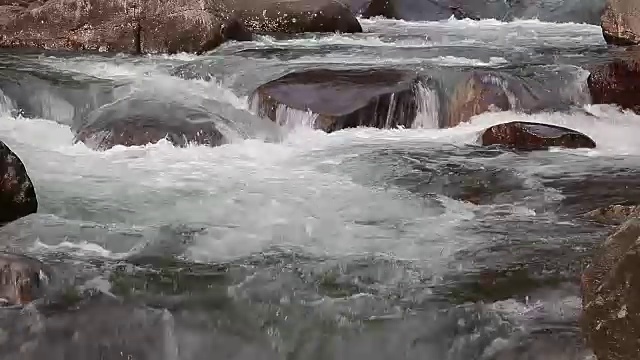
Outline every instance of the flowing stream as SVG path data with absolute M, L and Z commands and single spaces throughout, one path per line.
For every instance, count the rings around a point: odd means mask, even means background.
M 263 36 L 252 42 L 228 43 L 208 55 L 150 56 L 0 53 L 0 138 L 22 158 L 35 185 L 40 205 L 39 212 L 0 228 L 0 248 L 38 257 L 52 268 L 59 282 L 126 300 L 120 305 L 94 304 L 69 313 L 49 315 L 33 308 L 0 310 L 0 358 L 14 360 L 29 346 L 40 359 L 94 360 L 89 349 L 101 348 L 105 359 L 128 358 L 111 352 L 109 343 L 129 339 L 130 359 L 179 360 L 222 359 L 285 359 L 590 360 L 577 325 L 580 309 L 579 276 L 593 248 L 604 240 L 610 229 L 590 223 L 580 215 L 598 206 L 640 198 L 639 117 L 607 105 L 589 105 L 585 66 L 603 60 L 608 53 L 599 26 L 522 20 L 507 23 L 495 20 L 420 22 L 361 20 L 365 33 L 352 35 L 311 34 L 279 39 Z M 383 66 L 420 71 L 435 81 L 421 89 L 417 124 L 411 129 L 354 128 L 329 134 L 311 129 L 312 115 L 280 108 L 285 127 L 257 117 L 249 95 L 258 86 L 292 71 L 317 68 L 356 69 Z M 149 98 L 213 113 L 231 143 L 213 148 L 198 146 L 177 149 L 165 141 L 152 145 L 96 151 L 74 141 L 73 130 L 95 109 L 123 98 Z M 437 129 L 439 114 L 456 76 L 474 70 L 489 70 L 531 78 L 557 91 L 564 105 L 530 113 L 492 112 L 474 117 L 470 123 L 447 129 Z M 516 153 L 478 146 L 478 133 L 490 125 L 514 120 L 533 121 L 567 126 L 587 134 L 597 142 L 597 149 Z M 38 323 L 59 323 L 58 334 L 34 335 Z

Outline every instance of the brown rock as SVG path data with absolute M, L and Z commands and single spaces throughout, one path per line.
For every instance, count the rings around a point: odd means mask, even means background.
M 83 50 L 121 52 L 201 52 L 210 50 L 229 39 L 246 40 L 246 31 L 223 32 L 225 25 L 230 21 L 233 29 L 240 27 L 238 20 L 213 11 L 206 0 L 172 0 L 168 1 L 154 0 L 49 0 L 44 5 L 23 12 L 0 28 L 0 47 L 38 48 L 62 50 Z M 242 36 L 235 35 L 242 32 Z
M 592 219 L 597 222 L 605 224 L 616 225 L 622 224 L 631 218 L 640 218 L 640 206 L 636 205 L 625 205 L 617 204 L 593 210 L 584 215 Z
M 505 81 L 493 74 L 480 72 L 473 72 L 458 85 L 450 99 L 449 108 L 449 115 L 445 127 L 454 127 L 464 122 L 468 122 L 473 116 L 481 114 L 488 111 L 497 110 L 509 110 L 511 107 L 508 95 L 505 89 L 506 85 Z
M 338 0 L 223 0 L 227 8 L 232 10 L 247 26 L 251 31 L 260 32 L 291 33 L 318 32 L 330 32 L 353 33 L 362 32 L 362 27 L 351 11 L 349 6 Z
M 628 45 L 640 44 L 640 3 L 636 0 L 607 0 L 606 5 L 601 17 L 601 24 L 605 41 L 610 44 L 619 45 L 623 46 Z
M 0 305 L 24 305 L 36 299 L 41 296 L 48 278 L 44 270 L 44 265 L 38 260 L 24 256 L 4 252 L 0 252 Z
M 552 147 L 579 148 L 596 148 L 595 142 L 586 135 L 570 129 L 553 125 L 528 122 L 522 122 L 514 121 L 493 126 L 485 130 L 481 137 L 483 146 L 494 145 L 503 145 L 507 147 L 519 150 L 540 150 Z
M 157 142 L 165 138 L 177 146 L 184 147 L 190 144 L 216 146 L 226 142 L 224 137 L 217 128 L 210 114 L 194 110 L 182 105 L 144 99 L 125 99 L 104 106 L 92 113 L 87 124 L 80 128 L 76 137 L 76 141 L 81 141 L 94 149 L 105 150 L 117 145 L 130 146 L 139 146 Z
M 640 67 L 639 54 L 635 52 L 629 52 L 630 57 L 615 59 L 610 62 L 599 65 L 592 69 L 587 81 L 588 87 L 594 104 L 614 104 L 619 106 L 624 109 L 630 109 L 640 114 L 640 98 L 636 95 L 640 93 Z
M 278 119 L 278 107 L 282 106 L 303 111 L 309 111 L 316 115 L 315 127 L 329 132 L 352 127 L 364 126 L 382 128 L 391 128 L 401 126 L 410 127 L 415 119 L 417 111 L 416 86 L 421 80 L 417 73 L 409 71 L 386 69 L 346 70 L 330 70 L 318 69 L 291 73 L 261 86 L 253 94 L 254 101 L 257 105 L 259 114 L 283 125 L 283 119 Z
M 10 148 L 0 141 L 0 226 L 7 223 L 28 215 L 37 211 L 38 205 L 34 187 L 24 165 L 15 153 L 12 152 Z
M 640 353 L 640 278 L 640 219 L 631 219 L 626 222 L 612 235 L 605 242 L 595 255 L 592 263 L 584 272 L 581 280 L 582 284 L 583 310 L 581 321 L 581 327 L 587 339 L 588 344 L 593 350 L 599 360 L 619 360 L 636 359 Z

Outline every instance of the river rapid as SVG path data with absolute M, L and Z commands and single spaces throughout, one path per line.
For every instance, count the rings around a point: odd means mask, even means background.
M 594 247 L 603 241 L 610 229 L 590 223 L 580 214 L 599 206 L 640 198 L 638 116 L 607 105 L 591 105 L 585 82 L 588 65 L 604 60 L 608 51 L 599 26 L 538 21 L 456 20 L 417 22 L 376 19 L 362 21 L 364 34 L 312 34 L 283 38 L 261 36 L 253 42 L 231 42 L 204 56 L 0 53 L 0 138 L 23 159 L 37 190 L 40 212 L 0 228 L 0 247 L 39 258 L 53 269 L 56 284 L 88 292 L 92 299 L 74 311 L 41 310 L 34 307 L 0 310 L 0 359 L 19 359 L 26 346 L 39 359 L 92 360 L 97 352 L 104 359 L 198 360 L 203 359 L 278 359 L 591 360 L 577 325 L 580 308 L 579 277 Z M 258 86 L 294 70 L 320 68 L 357 69 L 381 66 L 416 70 L 430 77 L 435 85 L 422 90 L 418 120 L 412 129 L 355 128 L 329 134 L 310 128 L 311 115 L 296 111 L 284 112 L 286 127 L 258 118 L 249 95 Z M 232 143 L 213 148 L 198 146 L 175 148 L 166 141 L 146 146 L 95 151 L 74 140 L 74 131 L 92 110 L 124 98 L 153 99 L 209 112 Z M 439 112 L 456 76 L 475 69 L 485 69 L 532 78 L 559 92 L 563 104 L 529 113 L 490 111 L 454 128 L 438 129 Z M 586 133 L 597 142 L 597 149 L 516 153 L 477 145 L 479 132 L 490 125 L 516 120 L 558 124 Z M 113 353 L 116 344 L 125 344 L 132 354 Z

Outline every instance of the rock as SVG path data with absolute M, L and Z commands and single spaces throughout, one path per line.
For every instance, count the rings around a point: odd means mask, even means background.
M 597 222 L 612 225 L 619 225 L 631 218 L 640 218 L 640 206 L 636 205 L 626 205 L 617 204 L 593 210 L 585 214 L 585 216 L 592 219 Z
M 352 127 L 364 126 L 380 128 L 411 127 L 417 113 L 417 86 L 421 80 L 417 73 L 409 71 L 386 69 L 348 70 L 332 70 L 318 69 L 291 73 L 259 87 L 252 96 L 260 116 L 267 117 L 281 125 L 285 124 L 287 120 L 284 107 L 301 111 L 310 111 L 315 117 L 315 127 L 329 132 Z
M 621 46 L 640 44 L 640 2 L 633 0 L 607 0 L 604 10 L 601 17 L 601 24 L 604 38 L 607 43 Z
M 105 150 L 117 145 L 130 146 L 139 146 L 157 142 L 165 138 L 177 146 L 184 147 L 191 143 L 196 144 L 214 146 L 220 145 L 226 142 L 224 137 L 213 121 L 214 116 L 203 111 L 195 110 L 183 105 L 158 100 L 140 99 L 123 99 L 99 108 L 91 114 L 87 124 L 80 128 L 76 137 L 76 141 L 81 141 L 94 149 Z
M 10 148 L 0 141 L 0 226 L 7 223 L 36 212 L 38 207 L 38 204 L 33 184 L 24 165 L 15 153 L 12 152 Z
M 0 306 L 15 305 L 24 305 L 42 296 L 44 293 L 45 286 L 49 279 L 49 275 L 45 273 L 44 265 L 39 261 L 35 259 L 20 255 L 12 254 L 5 252 L 0 252 Z
M 449 115 L 444 127 L 454 127 L 464 122 L 468 122 L 473 116 L 489 111 L 500 111 L 509 110 L 511 107 L 510 99 L 506 90 L 507 84 L 505 80 L 491 73 L 479 72 L 473 72 L 456 87 L 449 101 Z
M 583 332 L 586 336 L 588 345 L 592 349 L 599 360 L 612 360 L 635 359 L 640 352 L 640 291 L 640 219 L 633 218 L 627 221 L 613 234 L 609 236 L 602 246 L 595 254 L 591 265 L 585 270 L 581 279 L 583 313 L 580 321 Z
M 640 113 L 640 100 L 637 95 L 640 91 L 640 63 L 638 53 L 634 52 L 630 52 L 631 57 L 625 58 L 615 59 L 607 63 L 599 65 L 593 68 L 587 80 L 587 84 L 594 104 L 614 104 L 619 106 L 624 109 L 630 109 L 637 113 Z
M 529 122 L 524 122 L 514 121 L 493 126 L 485 130 L 481 137 L 483 146 L 496 145 L 500 145 L 519 150 L 542 150 L 551 147 L 580 148 L 596 148 L 595 142 L 587 136 L 579 132 L 566 128 L 554 125 Z
M 227 40 L 247 40 L 247 30 L 243 29 L 240 20 L 211 10 L 206 0 L 172 0 L 168 1 L 154 0 L 145 1 L 111 0 L 49 0 L 43 5 L 20 13 L 0 28 L 0 47 L 27 48 L 39 48 L 59 50 L 82 50 L 120 52 L 195 52 L 199 53 L 213 49 Z
M 362 32 L 362 27 L 352 12 L 349 6 L 338 0 L 224 0 L 227 7 L 246 24 L 251 31 L 258 32 L 290 33 L 323 32 L 357 33 Z
M 352 10 L 357 14 L 364 18 L 380 17 L 379 16 L 391 19 L 397 18 L 397 15 L 394 4 L 396 0 L 351 0 L 350 2 Z

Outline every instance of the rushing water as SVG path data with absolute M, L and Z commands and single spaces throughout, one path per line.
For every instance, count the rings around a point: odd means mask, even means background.
M 71 312 L 49 314 L 32 308 L 0 310 L 0 354 L 3 359 L 23 359 L 21 352 L 30 351 L 39 359 L 293 359 L 440 359 L 445 360 L 590 359 L 576 324 L 580 309 L 578 278 L 592 247 L 602 241 L 609 229 L 592 225 L 579 215 L 594 207 L 618 201 L 640 199 L 638 174 L 640 117 L 606 106 L 592 106 L 584 86 L 585 66 L 601 60 L 608 53 L 599 27 L 581 24 L 553 24 L 530 20 L 505 23 L 494 20 L 414 23 L 388 20 L 362 20 L 366 33 L 354 35 L 315 34 L 282 39 L 263 37 L 249 43 L 230 43 L 205 56 L 178 55 L 144 57 L 54 54 L 0 54 L 0 137 L 22 158 L 36 187 L 41 211 L 0 229 L 0 244 L 6 249 L 35 256 L 51 266 L 59 282 L 128 299 L 121 305 L 98 301 Z M 255 116 L 249 96 L 253 89 L 290 71 L 314 68 L 364 68 L 383 65 L 417 70 L 434 78 L 439 88 L 423 87 L 418 121 L 414 129 L 351 129 L 328 134 L 309 128 L 310 114 L 281 109 L 290 126 L 279 128 Z M 175 148 L 167 143 L 97 152 L 74 140 L 73 131 L 95 108 L 126 97 L 147 98 L 205 109 L 215 115 L 232 143 L 215 148 L 201 147 Z M 531 77 L 558 91 L 570 107 L 527 114 L 511 112 L 486 113 L 452 129 L 436 129 L 438 115 L 452 78 L 472 69 L 488 69 Z M 514 120 L 527 120 L 564 125 L 586 133 L 598 143 L 598 149 L 518 153 L 478 147 L 477 135 L 489 125 Z M 116 344 L 127 343 L 130 355 L 119 353 Z

